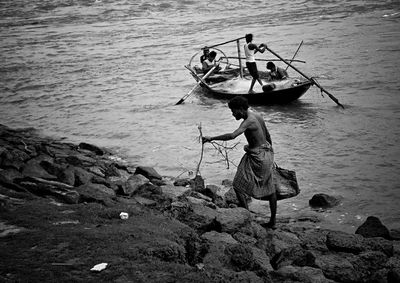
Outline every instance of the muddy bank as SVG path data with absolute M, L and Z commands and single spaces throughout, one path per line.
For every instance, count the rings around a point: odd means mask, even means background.
M 87 143 L 72 144 L 40 136 L 32 129 L 15 130 L 0 125 L 0 279 L 4 282 L 370 282 L 400 282 L 400 244 L 398 231 L 388 229 L 376 217 L 370 217 L 354 234 L 314 228 L 318 218 L 310 217 L 278 218 L 278 227 L 275 231 L 263 227 L 268 220 L 236 206 L 237 201 L 227 179 L 219 186 L 205 184 L 201 178 L 175 180 L 159 174 L 156 169 L 127 163 L 107 150 Z M 104 262 L 104 269 L 95 272 L 90 269 Z

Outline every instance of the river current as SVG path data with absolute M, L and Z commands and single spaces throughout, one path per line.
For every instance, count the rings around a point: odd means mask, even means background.
M 378 216 L 387 227 L 400 228 L 400 76 L 400 1 L 344 0 L 251 1 L 129 0 L 2 0 L 0 6 L 0 123 L 13 127 L 35 127 L 47 135 L 62 137 L 71 142 L 87 142 L 111 148 L 132 163 L 155 167 L 161 175 L 186 177 L 195 170 L 200 158 L 201 146 L 198 141 L 200 123 L 204 135 L 214 135 L 234 131 L 239 126 L 224 101 L 207 98 L 199 89 L 180 106 L 173 105 L 194 86 L 194 80 L 184 67 L 200 47 L 227 41 L 253 32 L 256 44 L 263 42 L 285 58 L 291 58 L 302 40 L 304 42 L 295 58 L 306 61 L 295 65 L 304 73 L 315 78 L 346 107 L 342 109 L 314 86 L 297 102 L 284 106 L 256 106 L 252 108 L 263 115 L 272 137 L 277 165 L 296 171 L 301 193 L 298 197 L 278 202 L 278 216 L 311 212 L 307 201 L 318 192 L 343 197 L 341 205 L 320 213 L 325 219 L 324 225 L 352 232 L 370 215 Z M 228 167 L 209 143 L 205 149 L 200 171 L 207 183 L 219 185 L 224 178 L 232 179 L 236 169 L 234 165 Z M 242 136 L 235 150 L 229 150 L 229 161 L 239 164 L 245 141 Z M 275 58 L 267 52 L 256 58 Z M 292 68 L 288 75 L 299 76 Z

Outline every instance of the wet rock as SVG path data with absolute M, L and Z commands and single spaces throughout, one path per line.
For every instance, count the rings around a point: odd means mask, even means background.
M 359 226 L 355 232 L 357 234 L 359 234 L 366 238 L 379 237 L 381 237 L 387 239 L 391 239 L 389 231 L 387 227 L 383 225 L 379 218 L 373 216 L 369 216 L 364 223 L 360 226 Z
M 139 166 L 138 168 L 137 166 L 135 173 L 133 174 L 140 174 L 144 176 L 150 180 L 153 179 L 157 179 L 161 180 L 162 178 L 162 177 L 155 169 L 151 167 Z
M 333 231 L 334 232 L 330 232 L 327 236 L 326 244 L 329 249 L 334 251 L 341 252 L 352 253 L 357 254 L 364 250 L 363 243 L 363 238 L 359 235 L 354 235 L 341 232 Z
M 131 196 L 129 195 L 131 195 L 140 187 L 145 184 L 149 183 L 149 179 L 144 176 L 140 174 L 136 174 L 131 176 L 130 176 L 128 180 L 126 182 L 126 186 L 122 187 L 123 191 L 123 194 Z
M 79 144 L 79 148 L 81 149 L 88 150 L 93 152 L 97 155 L 101 155 L 100 156 L 104 154 L 104 151 L 100 148 L 94 145 L 87 143 L 82 142 L 82 143 Z
M 309 201 L 309 205 L 313 207 L 324 208 L 330 208 L 335 206 L 339 204 L 340 202 L 341 201 L 337 198 L 336 197 L 321 193 L 322 194 L 315 194 Z

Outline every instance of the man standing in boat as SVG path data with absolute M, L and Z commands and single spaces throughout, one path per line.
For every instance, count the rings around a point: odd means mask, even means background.
M 244 46 L 244 51 L 246 59 L 246 66 L 248 70 L 252 77 L 250 88 L 248 92 L 249 93 L 254 93 L 253 88 L 256 81 L 258 81 L 262 88 L 263 84 L 259 76 L 257 66 L 254 55 L 258 52 L 263 53 L 264 53 L 266 45 L 262 43 L 258 46 L 252 42 L 253 38 L 253 34 L 246 34 L 245 39 L 246 39 L 246 43 Z
M 232 114 L 237 120 L 244 119 L 237 130 L 233 132 L 212 137 L 206 136 L 202 139 L 202 143 L 210 142 L 214 140 L 219 140 L 224 141 L 231 140 L 244 133 L 248 143 L 244 148 L 246 154 L 242 157 L 233 181 L 233 187 L 235 191 L 241 207 L 248 208 L 246 196 L 250 196 L 262 200 L 269 200 L 271 215 L 269 223 L 267 225 L 268 228 L 275 228 L 276 220 L 277 202 L 277 198 L 273 181 L 273 175 L 274 161 L 271 137 L 268 131 L 265 123 L 262 117 L 258 114 L 249 110 L 247 99 L 241 96 L 237 96 L 229 101 L 228 105 L 232 112 Z

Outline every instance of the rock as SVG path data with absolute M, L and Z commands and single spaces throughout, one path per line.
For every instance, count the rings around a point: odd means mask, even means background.
M 350 263 L 352 264 L 356 271 L 359 277 L 361 282 L 367 282 L 371 275 L 377 271 L 385 267 L 385 263 L 389 260 L 385 254 L 381 252 L 371 251 L 367 251 L 362 253 L 357 256 L 349 258 Z
M 233 266 L 230 268 L 237 272 L 239 271 L 252 270 L 255 264 L 254 257 L 252 249 L 248 246 L 240 244 L 235 244 L 231 245 L 228 245 L 225 250 L 225 253 L 230 259 L 229 263 Z
M 43 158 L 48 158 L 48 162 L 52 162 L 52 158 L 43 156 L 33 159 L 29 160 L 23 167 L 22 170 L 22 174 L 26 176 L 33 177 L 43 178 L 44 179 L 55 180 L 58 178 L 54 175 L 52 175 L 47 172 L 40 164 L 43 160 Z
M 296 282 L 309 283 L 322 283 L 335 282 L 326 278 L 323 273 L 320 269 L 307 266 L 302 267 L 294 266 L 284 266 L 277 271 L 273 273 L 273 278 L 278 282 L 291 282 L 288 280 L 292 280 Z
M 196 191 L 202 192 L 204 190 L 205 186 L 204 179 L 199 175 L 198 175 L 193 179 L 191 181 L 191 187 Z
M 388 283 L 396 283 L 400 282 L 400 267 L 396 268 L 394 268 L 389 271 L 387 277 Z
M 195 191 L 190 191 L 190 196 L 196 198 L 203 200 L 207 202 L 212 202 L 212 199 L 209 197 L 199 192 Z
M 0 169 L 0 184 L 2 179 L 3 180 L 9 182 L 13 183 L 15 179 L 22 178 L 23 176 L 19 171 L 14 168 L 11 168 L 7 169 Z
M 79 186 L 86 184 L 90 182 L 93 176 L 93 174 L 79 167 L 75 167 L 74 170 L 74 174 L 75 182 L 74 186 L 78 187 Z
M 211 244 L 213 244 L 219 242 L 225 243 L 228 244 L 237 244 L 238 242 L 229 234 L 224 232 L 220 233 L 215 231 L 211 231 L 203 234 L 201 237 L 202 238 L 206 240 Z
M 162 190 L 161 188 L 150 183 L 146 183 L 138 188 L 133 194 L 134 195 L 139 195 L 143 197 L 148 198 L 155 200 L 160 200 L 162 199 L 161 194 L 162 196 Z
M 339 255 L 335 254 L 327 254 L 325 255 L 317 256 L 316 262 L 316 266 L 322 270 L 325 277 L 332 280 L 340 282 L 361 282 L 360 277 L 351 263 L 345 258 Z
M 101 155 L 100 156 L 104 154 L 104 151 L 98 147 L 94 145 L 87 143 L 86 143 L 83 142 L 78 145 L 80 149 L 88 150 L 93 152 L 97 155 Z
M 329 249 L 333 251 L 340 252 L 352 253 L 357 254 L 364 250 L 363 243 L 363 238 L 359 235 L 348 234 L 343 232 L 333 231 L 327 235 L 327 237 L 326 244 Z
M 13 149 L 7 150 L 6 148 L 2 148 L 1 152 L 0 153 L 0 167 L 5 168 L 13 168 L 19 171 L 24 164 L 30 157 L 28 154 L 18 149 Z
M 191 182 L 190 179 L 186 178 L 182 179 L 178 179 L 173 182 L 173 185 L 178 186 L 190 186 Z
M 298 266 L 305 266 L 316 267 L 315 261 L 316 259 L 315 255 L 309 250 L 305 250 L 298 246 L 294 246 L 296 247 L 292 247 L 284 249 L 273 257 L 271 260 L 271 264 L 274 269 L 279 269 L 285 266 L 295 265 Z
M 192 189 L 189 187 L 177 186 L 169 185 L 165 185 L 160 187 L 163 194 L 164 194 L 169 197 L 173 200 L 176 201 L 178 198 L 186 193 Z
M 130 176 L 128 180 L 126 182 L 126 186 L 124 186 L 122 187 L 123 191 L 123 194 L 131 196 L 129 195 L 131 195 L 140 187 L 145 184 L 149 183 L 149 179 L 144 176 L 140 174 L 137 174 Z
M 378 251 L 383 253 L 390 257 L 394 255 L 394 246 L 392 241 L 379 237 L 376 237 L 372 238 L 364 238 L 363 244 L 366 250 L 373 251 Z
M 387 239 L 391 239 L 389 231 L 387 227 L 383 225 L 379 219 L 379 218 L 373 216 L 369 216 L 364 223 L 360 226 L 359 226 L 355 232 L 357 234 L 359 234 L 366 238 L 379 237 L 381 237 Z
M 233 188 L 231 188 L 225 193 L 223 197 L 225 201 L 226 204 L 228 205 L 232 204 L 239 205 L 239 201 L 238 200 L 235 192 Z
M 337 198 L 326 194 L 320 193 L 322 194 L 315 194 L 309 202 L 309 205 L 313 207 L 326 208 L 330 208 L 335 206 L 339 204 L 340 202 L 341 201 Z
M 222 231 L 225 232 L 232 233 L 236 231 L 242 227 L 250 223 L 251 219 L 251 214 L 247 209 L 241 208 L 235 208 L 231 209 L 227 208 L 221 208 L 217 210 L 216 222 L 220 223 Z
M 101 185 L 96 185 L 90 183 L 86 184 L 85 184 L 78 187 L 77 190 L 80 195 L 80 202 L 96 202 L 101 203 L 107 206 L 112 204 L 113 203 L 112 199 L 115 195 L 114 191 L 113 190 Z
M 248 235 L 241 232 L 236 232 L 238 233 L 233 234 L 233 238 L 239 242 L 239 243 L 244 244 L 255 245 L 257 243 L 257 239 L 256 239 L 253 237 Z
M 162 179 L 162 176 L 158 174 L 156 170 L 155 169 L 151 167 L 140 166 L 138 167 L 137 167 L 134 174 L 140 174 L 144 176 L 150 180 L 151 179 Z
M 223 186 L 228 187 L 232 187 L 233 185 L 233 181 L 229 179 L 224 179 L 221 183 Z
M 266 253 L 265 252 L 265 251 L 256 247 L 251 247 L 252 252 L 253 254 L 254 262 L 253 269 L 257 270 L 261 270 L 265 272 L 263 273 L 267 273 L 273 270 L 272 265 L 271 267 L 270 259 Z
M 134 199 L 135 200 L 142 205 L 147 206 L 153 206 L 157 205 L 157 202 L 153 200 L 145 198 L 139 196 L 135 196 Z
M 217 193 L 219 189 L 217 186 L 213 185 L 207 185 L 205 189 L 201 193 L 209 197 L 214 201 L 219 197 Z

